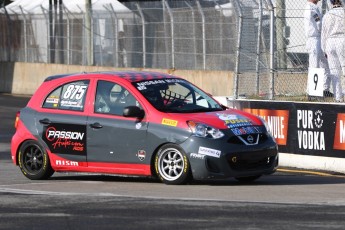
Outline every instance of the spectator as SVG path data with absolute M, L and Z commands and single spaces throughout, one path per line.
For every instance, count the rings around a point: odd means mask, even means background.
M 335 94 L 335 98 L 337 102 L 343 102 L 343 95 L 340 76 L 345 75 L 345 33 L 344 34 L 345 26 L 344 22 L 345 18 L 345 10 L 342 6 L 342 0 L 330 0 L 331 5 L 331 9 L 326 13 L 323 19 L 321 38 L 321 45 L 322 49 L 327 56 L 328 62 L 330 68 L 330 72 L 332 80 L 332 86 Z
M 330 72 L 327 60 L 323 54 L 321 48 L 321 39 L 322 17 L 322 13 L 317 4 L 319 0 L 308 0 L 305 8 L 304 15 L 304 23 L 306 39 L 306 49 L 309 55 L 309 68 L 325 68 L 325 76 L 323 84 L 324 91 L 323 93 L 324 97 L 333 97 L 333 93 L 330 92 L 330 82 L 331 84 Z

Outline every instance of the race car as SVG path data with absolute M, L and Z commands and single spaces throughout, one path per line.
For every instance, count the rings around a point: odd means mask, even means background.
M 183 78 L 161 73 L 137 71 L 123 71 L 121 72 L 100 72 L 64 74 L 47 77 L 30 99 L 27 105 L 17 113 L 15 125 L 16 130 L 11 142 L 11 152 L 13 163 L 18 166 L 26 177 L 33 180 L 47 179 L 55 172 L 80 172 L 157 177 L 166 184 L 184 184 L 192 180 L 209 180 L 235 178 L 240 181 L 251 182 L 265 174 L 273 174 L 278 166 L 278 147 L 263 119 L 248 113 L 221 105 L 207 93 Z

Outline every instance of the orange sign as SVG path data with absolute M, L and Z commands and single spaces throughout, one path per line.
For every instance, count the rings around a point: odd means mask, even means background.
M 337 114 L 337 119 L 335 131 L 334 140 L 334 144 L 333 148 L 336 149 L 341 150 L 345 150 L 345 114 L 341 113 L 342 114 Z
M 246 108 L 242 110 L 261 117 L 265 120 L 269 127 L 271 133 L 274 138 L 275 138 L 278 145 L 286 145 L 287 143 L 288 129 L 289 111 L 287 110 L 278 110 L 258 109 L 254 109 Z

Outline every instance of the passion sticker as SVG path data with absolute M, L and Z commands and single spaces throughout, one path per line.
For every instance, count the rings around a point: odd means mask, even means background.
M 86 125 L 63 124 L 57 123 L 53 123 L 45 127 L 42 134 L 42 138 L 48 146 L 52 153 L 60 153 L 78 155 L 86 155 L 86 139 L 87 141 L 86 132 Z

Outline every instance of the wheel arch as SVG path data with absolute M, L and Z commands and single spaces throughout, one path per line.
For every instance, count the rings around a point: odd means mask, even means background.
M 151 160 L 151 169 L 152 173 L 151 174 L 156 178 L 158 178 L 163 182 L 167 184 L 171 184 L 178 185 L 187 183 L 192 180 L 193 180 L 192 168 L 191 167 L 189 156 L 186 152 L 184 148 L 180 145 L 176 143 L 172 142 L 165 142 L 158 146 L 155 150 Z M 161 148 L 163 152 L 164 155 L 166 151 L 170 149 L 174 149 L 178 151 L 181 157 L 181 158 L 185 157 L 184 164 L 184 169 L 182 169 L 184 175 L 178 176 L 180 177 L 175 179 L 177 180 L 168 180 L 164 179 L 163 180 L 164 176 L 158 174 L 159 169 L 157 168 L 160 161 L 159 157 L 158 156 L 160 153 Z
M 19 163 L 18 159 L 20 150 L 24 143 L 25 145 L 25 143 L 30 141 L 34 141 L 36 142 L 45 150 L 47 154 L 49 159 L 51 158 L 50 151 L 50 150 L 44 142 L 43 143 L 41 142 L 37 139 L 32 138 L 28 138 L 28 139 L 23 140 L 18 146 L 16 150 L 16 162 L 15 162 L 18 167 Z
M 26 139 L 24 140 L 17 146 L 15 154 L 16 158 L 15 161 L 15 163 L 18 167 L 19 163 L 19 156 L 20 150 L 24 143 L 28 142 L 29 141 L 38 141 L 35 139 Z
M 29 179 L 34 180 L 46 179 L 53 175 L 54 171 L 55 172 L 51 165 L 49 153 L 47 150 L 46 146 L 41 144 L 38 140 L 34 139 L 27 139 L 20 143 L 18 149 L 17 154 L 17 162 L 23 174 Z
M 158 178 L 158 176 L 155 170 L 155 161 L 156 155 L 157 155 L 159 150 L 160 150 L 162 146 L 169 144 L 174 144 L 178 145 L 176 143 L 170 142 L 165 142 L 163 143 L 162 143 L 155 148 L 152 155 L 151 156 L 150 163 L 150 167 L 151 175 L 156 178 Z

